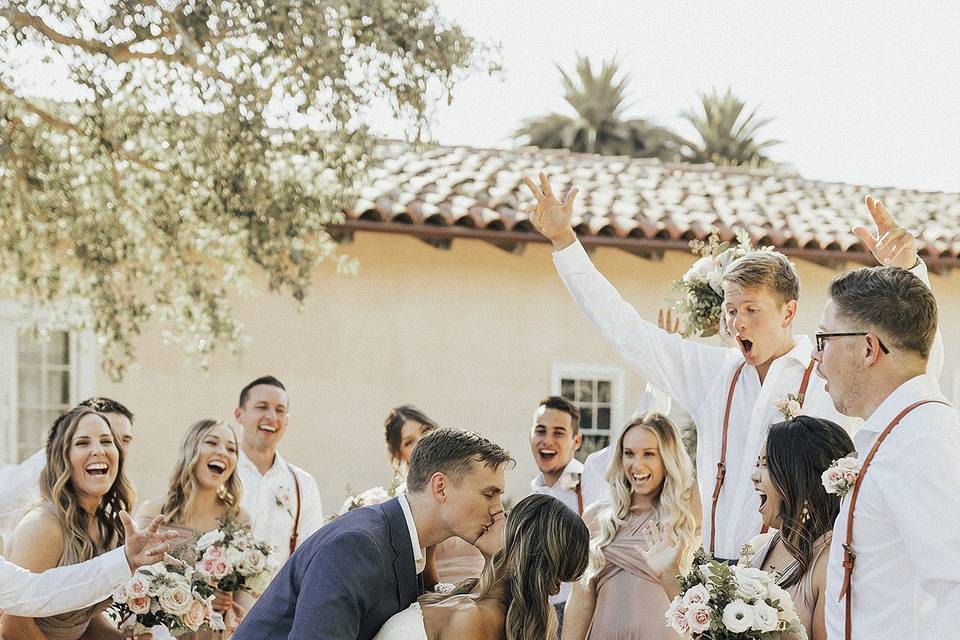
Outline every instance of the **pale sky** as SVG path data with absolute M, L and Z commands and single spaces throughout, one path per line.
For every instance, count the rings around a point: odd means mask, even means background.
M 555 62 L 571 70 L 577 51 L 598 62 L 617 54 L 632 77 L 633 114 L 679 128 L 678 111 L 695 105 L 698 91 L 728 86 L 773 122 L 762 130 L 767 136 L 785 141 L 771 152 L 774 159 L 791 163 L 804 177 L 860 184 L 960 192 L 960 3 L 893 1 L 788 3 L 737 0 L 709 1 L 437 0 L 443 15 L 459 22 L 471 36 L 502 46 L 503 77 L 493 79 L 477 72 L 456 88 L 452 105 L 438 108 L 432 135 L 439 143 L 492 147 L 512 145 L 510 135 L 524 117 L 565 109 Z M 397 136 L 399 129 L 381 120 L 376 128 Z

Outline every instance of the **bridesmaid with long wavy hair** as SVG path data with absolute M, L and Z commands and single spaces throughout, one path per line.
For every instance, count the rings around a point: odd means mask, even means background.
M 47 462 L 40 476 L 41 503 L 27 514 L 17 527 L 10 544 L 9 560 L 34 572 L 85 561 L 124 544 L 124 530 L 119 513 L 131 508 L 134 499 L 132 487 L 124 475 L 124 456 L 115 433 L 105 417 L 86 407 L 76 407 L 62 414 L 51 426 L 46 445 Z M 102 603 L 89 608 L 46 618 L 27 618 L 3 615 L 0 636 L 3 640 L 83 640 L 118 638 L 122 636 L 101 613 L 109 603 Z
M 675 577 L 688 568 L 700 540 L 699 532 L 701 513 L 699 495 L 693 478 L 692 465 L 677 428 L 669 419 L 659 413 L 649 413 L 628 424 L 618 439 L 607 474 L 607 498 L 589 507 L 583 518 L 591 529 L 590 564 L 581 581 L 576 584 L 566 606 L 562 640 L 666 640 L 678 637 L 663 624 L 663 614 L 680 588 Z
M 161 513 L 165 515 L 168 528 L 181 534 L 180 547 L 173 550 L 175 554 L 190 562 L 196 560 L 191 544 L 203 533 L 219 528 L 222 521 L 231 520 L 249 526 L 249 518 L 240 508 L 242 488 L 236 469 L 238 456 L 237 436 L 233 428 L 223 421 L 206 419 L 194 423 L 189 429 L 181 445 L 180 454 L 173 471 L 166 496 L 162 500 L 146 501 L 139 508 L 137 514 L 138 525 L 148 522 Z M 235 601 L 235 596 L 245 600 L 248 606 L 253 598 L 218 591 L 213 608 L 223 614 L 228 623 L 228 629 L 238 623 L 232 619 L 234 615 L 241 616 L 245 608 Z M 219 637 L 213 632 L 206 631 L 180 637 L 198 639 Z

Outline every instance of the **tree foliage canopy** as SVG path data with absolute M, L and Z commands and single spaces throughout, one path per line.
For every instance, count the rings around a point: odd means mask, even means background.
M 324 227 L 339 220 L 354 187 L 368 167 L 372 142 L 363 120 L 367 109 L 387 104 L 414 128 L 426 122 L 430 106 L 475 62 L 476 43 L 438 15 L 431 0 L 45 0 L 0 1 L 0 292 L 39 304 L 80 305 L 101 340 L 103 368 L 118 378 L 133 359 L 135 338 L 147 322 L 154 320 L 201 363 L 218 347 L 237 350 L 240 331 L 228 300 L 260 268 L 272 287 L 303 301 L 316 263 L 335 254 L 336 245 Z M 35 76 L 53 68 L 66 68 L 69 90 L 45 96 L 35 88 Z

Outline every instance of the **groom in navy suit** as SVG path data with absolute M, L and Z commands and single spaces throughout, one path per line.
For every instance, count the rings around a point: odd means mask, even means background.
M 503 510 L 501 498 L 504 486 L 504 470 L 514 462 L 505 450 L 476 434 L 458 429 L 437 429 L 421 440 L 411 456 L 406 493 L 382 504 L 352 510 L 320 529 L 296 550 L 248 614 L 234 635 L 234 640 L 371 640 L 390 617 L 412 605 L 422 590 L 421 574 L 425 566 L 424 549 L 456 535 L 473 544 L 493 522 L 493 516 Z

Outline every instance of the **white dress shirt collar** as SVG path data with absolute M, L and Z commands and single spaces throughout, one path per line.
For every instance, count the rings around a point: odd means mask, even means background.
M 914 402 L 930 399 L 944 399 L 936 378 L 928 374 L 921 374 L 906 381 L 897 388 L 885 399 L 862 425 L 861 430 L 878 433 L 883 431 L 898 413 Z M 860 455 L 866 455 L 865 451 Z
M 422 573 L 425 567 L 425 558 L 424 551 L 420 544 L 419 538 L 411 509 L 406 496 L 404 493 L 399 493 L 398 499 L 407 525 L 412 546 L 412 550 L 417 574 Z
M 254 471 L 261 476 L 265 477 L 279 469 L 286 470 L 287 464 L 278 451 L 275 451 L 274 461 L 269 469 L 265 473 L 261 474 L 257 465 L 243 452 L 242 447 L 238 453 L 238 466 L 242 466 L 250 470 Z

